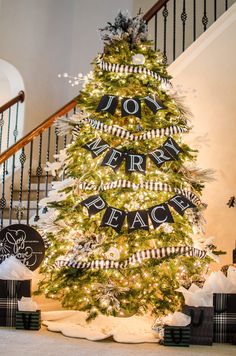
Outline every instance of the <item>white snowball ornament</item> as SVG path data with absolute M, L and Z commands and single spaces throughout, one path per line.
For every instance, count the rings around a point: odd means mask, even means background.
M 163 224 L 162 226 L 164 230 L 165 233 L 169 233 L 173 232 L 173 227 L 169 224 Z
M 105 257 L 110 260 L 119 260 L 120 256 L 120 253 L 118 249 L 114 247 L 112 247 L 105 253 Z
M 141 65 L 145 63 L 145 56 L 142 54 L 136 54 L 132 56 L 132 63 L 136 65 Z
M 108 308 L 110 304 L 110 300 L 109 297 L 105 296 L 104 296 L 100 299 L 99 303 L 102 308 Z

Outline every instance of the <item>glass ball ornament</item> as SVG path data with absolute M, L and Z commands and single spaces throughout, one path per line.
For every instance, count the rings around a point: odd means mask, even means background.
M 132 63 L 136 65 L 143 65 L 145 62 L 145 56 L 142 54 L 136 54 L 132 56 Z

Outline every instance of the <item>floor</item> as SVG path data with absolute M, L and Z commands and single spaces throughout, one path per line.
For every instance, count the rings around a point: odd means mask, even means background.
M 168 347 L 161 346 L 157 344 L 124 344 L 116 343 L 111 340 L 96 342 L 80 339 L 68 338 L 59 333 L 48 332 L 44 327 L 39 331 L 30 331 L 0 328 L 0 356 L 7 356 L 73 356 L 145 356 L 160 356 L 171 355 L 208 356 L 213 355 L 232 356 L 236 356 L 236 346 L 225 344 L 216 344 L 212 347 L 202 346 L 192 346 L 188 348 Z

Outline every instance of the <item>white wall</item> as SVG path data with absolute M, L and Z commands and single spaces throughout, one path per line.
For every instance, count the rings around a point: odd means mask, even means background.
M 0 71 L 0 106 L 4 104 L 11 99 L 11 91 L 9 81 L 8 79 L 3 72 Z
M 209 205 L 205 215 L 207 223 L 206 235 L 215 236 L 217 245 L 220 249 L 228 251 L 227 255 L 221 258 L 221 264 L 232 263 L 232 253 L 235 243 L 235 230 L 236 208 L 229 208 L 226 204 L 231 195 L 236 195 L 236 156 L 235 152 L 236 132 L 235 118 L 236 106 L 235 94 L 236 90 L 236 73 L 235 69 L 236 57 L 235 37 L 236 31 L 236 3 L 205 33 L 169 67 L 169 72 L 173 77 L 172 82 L 179 91 L 186 95 L 185 102 L 191 110 L 194 116 L 193 122 L 194 126 L 193 133 L 187 140 L 197 147 L 200 141 L 195 138 L 200 136 L 205 137 L 200 149 L 198 162 L 201 168 L 214 168 L 216 181 L 207 184 L 203 194 L 203 200 Z
M 113 20 L 119 9 L 128 9 L 131 13 L 133 0 L 6 0 L 0 0 L 0 58 L 12 63 L 20 72 L 25 83 L 26 101 L 26 119 L 24 127 L 25 133 L 34 127 L 62 106 L 73 97 L 77 95 L 77 90 L 72 88 L 63 81 L 57 78 L 57 73 L 69 72 L 73 74 L 80 72 L 87 73 L 90 69 L 90 63 L 97 53 L 102 50 L 102 43 L 99 39 L 98 28 Z
M 15 139 L 18 140 L 18 138 L 22 137 L 24 118 L 24 114 L 25 102 L 20 103 L 17 110 L 17 103 L 9 110 L 4 111 L 3 116 L 4 123 L 3 128 L 2 134 L 0 138 L 0 152 L 4 151 L 10 146 L 14 143 Z M 11 99 L 17 96 L 21 90 L 25 91 L 24 83 L 22 78 L 19 72 L 15 66 L 4 60 L 0 58 L 0 105 L 4 104 Z M 18 136 L 14 137 L 13 132 L 17 126 L 17 135 Z

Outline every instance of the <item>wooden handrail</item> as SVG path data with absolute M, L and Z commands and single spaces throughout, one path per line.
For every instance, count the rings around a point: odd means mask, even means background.
M 72 109 L 77 105 L 77 101 L 79 96 L 77 96 L 48 118 L 40 124 L 37 127 L 27 134 L 8 149 L 1 154 L 0 157 L 0 164 L 1 164 L 23 147 L 26 145 L 36 137 L 41 134 L 44 130 L 50 127 L 57 118 L 62 116 L 69 112 Z
M 153 5 L 151 9 L 146 12 L 146 14 L 144 14 L 143 19 L 147 22 L 149 22 L 156 13 L 161 10 L 161 8 L 170 0 L 160 0 L 158 1 L 157 2 L 157 3 Z
M 4 112 L 4 111 L 8 109 L 12 106 L 18 102 L 23 103 L 25 99 L 25 95 L 24 91 L 20 91 L 18 95 L 0 107 L 0 114 Z

